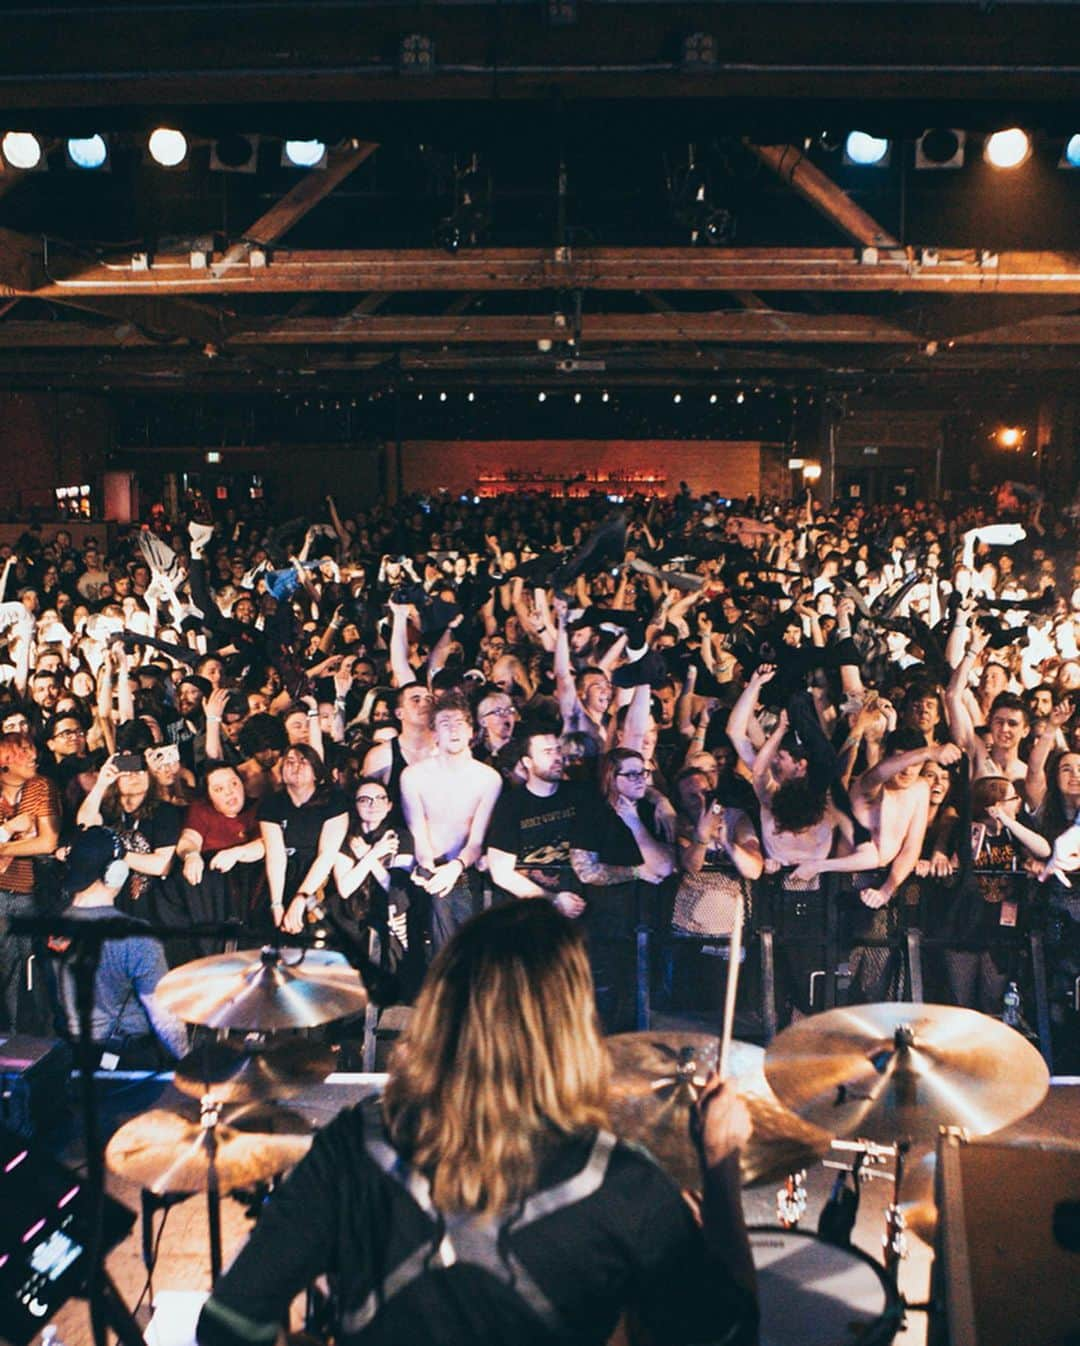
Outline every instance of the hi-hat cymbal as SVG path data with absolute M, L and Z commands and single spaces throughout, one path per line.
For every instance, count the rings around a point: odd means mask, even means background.
M 158 1195 L 207 1190 L 210 1137 L 197 1116 L 191 1118 L 158 1108 L 131 1119 L 113 1135 L 106 1149 L 106 1163 L 112 1172 Z M 292 1167 L 309 1151 L 313 1136 L 306 1122 L 295 1114 L 276 1108 L 239 1109 L 214 1128 L 218 1182 L 221 1192 L 262 1182 Z
M 327 1045 L 303 1038 L 264 1048 L 251 1046 L 242 1042 L 207 1042 L 194 1049 L 176 1065 L 173 1084 L 183 1093 L 198 1098 L 209 1093 L 217 1102 L 240 1103 L 292 1097 L 308 1086 L 323 1082 L 335 1069 L 337 1053 Z
M 974 1136 L 989 1134 L 1027 1114 L 1046 1096 L 1050 1073 L 1038 1052 L 1015 1030 L 997 1020 L 971 1010 L 931 1004 L 885 1003 L 831 1010 L 803 1020 L 783 1031 L 766 1050 L 765 1074 L 777 1097 L 802 1119 L 837 1134 L 888 1144 L 904 1139 L 917 1146 L 933 1146 L 940 1126 L 961 1126 Z
M 160 981 L 154 993 L 161 1006 L 186 1022 L 215 1028 L 251 1031 L 273 1031 L 292 1028 L 311 1028 L 359 1012 L 367 1006 L 367 994 L 359 975 L 341 954 L 325 950 L 284 948 L 240 951 L 202 958 L 174 969 Z
M 699 1190 L 701 1183 L 700 1160 L 690 1135 L 690 1114 L 707 1074 L 695 1058 L 704 1051 L 716 1052 L 717 1038 L 706 1034 L 670 1032 L 619 1034 L 606 1039 L 612 1062 L 610 1106 L 613 1125 L 620 1135 L 644 1144 L 680 1186 Z M 740 1159 L 744 1185 L 782 1175 L 806 1165 L 829 1148 L 830 1135 L 801 1121 L 780 1104 L 765 1080 L 763 1048 L 733 1040 L 729 1060 L 729 1073 L 750 1113 L 754 1131 Z

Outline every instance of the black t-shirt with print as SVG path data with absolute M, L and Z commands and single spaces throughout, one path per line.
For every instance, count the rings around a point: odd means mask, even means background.
M 570 867 L 570 845 L 585 788 L 578 784 L 564 781 L 559 784 L 554 794 L 545 797 L 534 794 L 524 785 L 504 788 L 495 806 L 487 834 L 487 845 L 516 856 L 516 868 L 548 891 L 576 891 L 579 886 Z

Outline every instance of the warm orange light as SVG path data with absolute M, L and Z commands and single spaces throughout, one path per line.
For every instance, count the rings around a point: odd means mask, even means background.
M 1025 433 L 1023 429 L 1013 426 L 1007 426 L 1000 429 L 997 433 L 997 442 L 1001 447 L 1011 449 L 1019 447 L 1023 440 Z
M 802 473 L 805 480 L 810 481 L 816 481 L 822 476 L 822 469 L 820 463 L 814 462 L 806 462 L 802 469 Z

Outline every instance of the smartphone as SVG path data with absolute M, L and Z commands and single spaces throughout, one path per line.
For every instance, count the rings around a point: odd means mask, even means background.
M 114 759 L 114 764 L 118 771 L 125 773 L 139 772 L 145 770 L 145 762 L 142 753 L 117 753 Z

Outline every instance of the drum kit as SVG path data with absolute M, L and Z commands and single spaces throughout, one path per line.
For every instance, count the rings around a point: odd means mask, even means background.
M 733 1079 L 751 1115 L 753 1132 L 741 1160 L 744 1185 L 780 1180 L 777 1226 L 750 1230 L 762 1304 L 761 1345 L 892 1341 L 907 1307 L 897 1285 L 908 1213 L 915 1233 L 932 1237 L 935 1215 L 926 1178 L 940 1128 L 961 1128 L 971 1136 L 986 1136 L 1032 1111 L 1046 1094 L 1050 1078 L 1040 1055 L 1017 1031 L 971 1010 L 915 1003 L 887 1003 L 831 1010 L 790 1026 L 766 1049 L 731 1039 L 729 1018 L 722 1038 L 693 1033 L 639 1032 L 610 1037 L 612 1126 L 621 1136 L 643 1143 L 681 1187 L 698 1189 L 702 1170 L 690 1120 L 697 1098 L 713 1068 Z M 361 979 L 342 956 L 324 950 L 268 949 L 203 958 L 169 972 L 155 992 L 160 1003 L 186 1022 L 218 1031 L 177 1065 L 174 1084 L 192 1103 L 139 1115 L 116 1131 L 106 1150 L 109 1168 L 155 1195 L 207 1193 L 212 1276 L 221 1269 L 219 1196 L 275 1180 L 307 1153 L 312 1137 L 310 1125 L 287 1104 L 334 1070 L 334 1054 L 324 1043 L 285 1030 L 312 1030 L 364 1010 L 368 1000 Z M 880 1177 L 892 1182 L 882 1266 L 842 1238 L 832 1242 L 796 1228 L 807 1201 L 801 1180 L 808 1165 L 821 1161 L 862 1181 Z M 903 1205 L 905 1168 L 916 1176 L 916 1201 Z
M 727 1069 L 750 1113 L 754 1131 L 742 1156 L 743 1184 L 782 1179 L 777 1195 L 778 1227 L 750 1228 L 762 1310 L 760 1346 L 828 1346 L 857 1341 L 864 1346 L 890 1342 L 904 1322 L 906 1305 L 897 1283 L 908 1230 L 932 1243 L 937 1221 L 932 1197 L 933 1153 L 941 1128 L 959 1128 L 972 1138 L 990 1134 L 1030 1113 L 1048 1093 L 1049 1074 L 1041 1055 L 1016 1030 L 971 1010 L 920 1003 L 885 1003 L 831 1010 L 790 1026 L 766 1050 L 733 1040 Z M 609 1038 L 614 1077 L 611 1108 L 616 1131 L 647 1146 L 680 1185 L 693 1189 L 700 1184 L 701 1163 L 692 1138 L 691 1112 L 716 1058 L 717 1039 L 698 1034 L 632 1033 Z M 806 1207 L 804 1168 L 824 1158 L 824 1166 L 854 1175 L 856 1184 L 877 1178 L 891 1182 L 881 1265 L 849 1242 L 854 1210 L 834 1241 L 795 1228 Z M 906 1172 L 914 1174 L 914 1201 L 903 1203 Z

